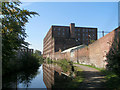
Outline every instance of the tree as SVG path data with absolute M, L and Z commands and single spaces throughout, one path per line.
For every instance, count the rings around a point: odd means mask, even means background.
M 112 44 L 111 48 L 108 54 L 107 55 L 107 60 L 106 61 L 108 62 L 107 66 L 108 70 L 110 70 L 114 72 L 115 73 L 120 77 L 120 32 L 119 31 L 117 32 L 116 30 L 114 41 Z M 118 32 L 119 32 L 119 33 L 118 34 Z M 109 42 L 109 44 L 110 44 L 110 43 Z
M 25 31 L 25 24 L 29 22 L 28 21 L 29 17 L 32 18 L 32 15 L 39 15 L 38 13 L 29 11 L 30 10 L 21 9 L 17 6 L 20 6 L 21 2 L 17 1 L 19 2 L 2 2 L 2 58 L 3 64 L 8 63 L 6 62 L 10 60 L 10 58 L 15 57 L 16 51 L 21 47 L 27 47 L 29 45 L 26 41 L 25 43 L 25 37 L 26 39 L 27 35 Z
M 38 54 L 36 55 L 41 56 L 41 51 L 37 50 L 35 50 L 35 54 Z

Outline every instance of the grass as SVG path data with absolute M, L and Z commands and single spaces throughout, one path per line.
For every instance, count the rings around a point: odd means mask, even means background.
M 83 72 L 83 70 L 78 67 L 74 66 L 75 71 L 74 72 L 76 76 L 73 80 L 73 81 L 80 82 L 78 83 L 83 82 L 84 78 L 82 70 Z
M 97 69 L 98 70 L 103 74 L 105 75 L 105 81 L 106 79 L 105 86 L 105 87 L 113 90 L 115 89 L 116 90 L 120 90 L 120 79 L 114 72 L 106 70 L 102 68 L 103 69 L 99 68 L 95 67 L 96 66 L 86 65 L 82 64 L 74 63 L 75 64 L 86 66 Z
M 53 90 L 57 88 L 66 88 L 64 89 L 69 88 L 78 88 L 79 87 L 81 82 L 83 82 L 84 78 L 83 76 L 82 69 L 80 69 L 80 68 L 75 66 L 74 69 L 74 71 L 75 77 L 63 77 L 63 75 L 57 76 L 55 77 L 58 79 L 54 80 L 56 81 L 54 86 L 53 84 Z
M 47 59 L 47 63 L 50 64 L 54 64 L 55 63 L 61 67 L 64 73 L 65 72 L 70 71 L 71 70 L 71 66 L 70 62 L 64 59 L 63 60 L 59 60 L 55 61 L 56 60 Z
M 80 82 L 81 84 L 84 80 L 83 71 L 82 73 L 83 70 L 78 67 L 74 66 L 74 71 L 75 77 L 73 78 L 71 82 L 69 82 L 69 86 L 71 86 L 69 88 L 73 87 L 71 88 L 76 88 L 80 87 Z
M 86 66 L 93 68 L 100 71 L 105 70 L 102 68 L 98 68 L 94 66 L 90 65 L 81 64 L 77 63 L 73 63 L 76 64 Z
M 65 88 L 78 88 L 79 87 L 81 82 L 83 82 L 84 79 L 82 69 L 78 68 L 80 67 L 73 66 L 73 62 L 68 61 L 64 59 L 62 60 L 56 60 L 58 61 L 48 59 L 47 61 L 50 62 L 58 64 L 61 68 L 62 68 L 63 72 L 68 72 L 69 70 L 70 74 L 69 76 L 71 77 L 63 77 L 62 75 L 58 76 L 55 77 L 57 78 L 55 84 L 54 86 L 53 84 L 53 89 L 58 88 L 62 88 L 60 87 Z
M 105 76 L 106 83 L 105 84 L 106 88 L 115 89 L 116 90 L 120 90 L 120 79 L 114 72 L 106 70 L 103 70 L 101 71 Z

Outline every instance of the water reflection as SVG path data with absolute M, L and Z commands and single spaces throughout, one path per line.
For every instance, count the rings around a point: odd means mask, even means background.
M 67 72 L 65 74 L 59 65 L 58 67 L 57 63 L 56 65 L 54 64 L 45 64 L 44 62 L 43 67 L 43 80 L 47 88 L 49 89 L 52 88 L 50 89 L 59 88 L 66 88 L 69 86 L 66 84 L 72 80 L 72 78 L 68 76 L 71 74 Z
M 27 88 L 25 89 L 34 88 L 49 88 L 47 89 L 53 88 L 51 89 L 60 88 L 65 88 L 70 87 L 70 83 L 69 85 L 68 82 L 71 82 L 72 78 L 70 77 L 68 76 L 70 76 L 70 72 L 68 71 L 64 73 L 64 72 L 60 66 L 56 64 L 46 64 L 44 63 L 43 65 L 38 68 L 34 69 L 36 68 L 32 69 L 22 71 L 24 72 L 16 73 L 9 75 L 3 77 L 3 89 L 6 88 L 15 88 L 19 90 L 18 88 Z
M 38 67 L 40 68 L 28 69 L 30 70 L 25 70 L 22 72 L 16 74 L 16 73 L 6 76 L 4 76 L 2 81 L 3 83 L 2 84 L 3 86 L 1 87 L 6 88 L 46 88 L 43 81 L 42 82 L 43 77 L 42 79 L 43 76 L 42 73 L 43 75 L 42 70 L 42 66 Z

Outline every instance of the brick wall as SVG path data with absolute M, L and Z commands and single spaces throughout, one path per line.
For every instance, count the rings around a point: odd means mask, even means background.
M 106 56 L 107 54 L 107 52 L 108 54 L 111 48 L 111 46 L 115 40 L 118 40 L 115 38 L 118 38 L 118 31 L 119 33 L 120 29 L 119 27 L 118 29 L 114 30 L 108 34 L 98 40 L 93 43 L 94 44 L 89 45 L 89 53 L 90 63 L 96 66 L 97 67 L 101 68 L 105 68 L 105 67 L 107 63 L 104 61 L 107 60 Z M 117 37 L 115 37 L 116 35 Z
M 71 53 L 71 57 L 70 60 L 76 63 L 78 62 L 82 64 L 89 64 L 89 48 L 88 47 L 84 47 L 86 48 L 77 49 L 73 51 L 71 51 L 70 55 Z
M 120 27 L 118 27 L 118 28 L 114 30 L 108 34 L 96 41 L 88 46 L 85 47 L 80 49 L 76 49 L 70 52 L 63 53 L 59 52 L 58 52 L 54 54 L 54 58 L 61 59 L 65 59 L 70 60 L 74 62 L 78 62 L 84 64 L 93 65 L 99 68 L 105 68 L 107 63 L 106 62 L 105 60 L 107 60 L 106 56 L 109 52 L 112 47 L 112 45 L 116 39 L 117 40 L 119 41 L 118 38 L 119 34 L 118 36 L 119 33 L 117 32 L 120 32 Z
M 90 63 L 89 60 L 89 49 L 86 45 L 86 47 L 79 50 L 78 51 L 78 62 L 82 64 L 89 64 Z M 76 58 L 77 56 L 77 50 L 76 52 Z

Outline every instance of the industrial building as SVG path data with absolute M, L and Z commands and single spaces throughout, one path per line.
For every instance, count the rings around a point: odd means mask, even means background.
M 43 44 L 43 57 L 50 57 L 51 54 L 52 56 L 55 52 L 62 51 L 75 46 L 85 44 L 83 45 L 87 45 L 93 40 L 97 40 L 97 28 L 80 27 L 75 27 L 75 23 L 71 23 L 70 26 L 60 26 L 52 25 L 44 39 Z

